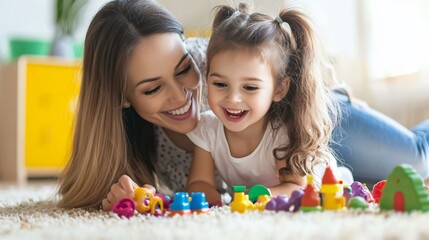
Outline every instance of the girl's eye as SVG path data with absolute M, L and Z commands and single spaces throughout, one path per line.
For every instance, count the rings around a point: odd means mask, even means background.
M 191 64 L 188 65 L 188 66 L 181 71 L 176 74 L 176 76 L 182 75 L 188 73 L 189 72 L 191 68 Z
M 160 88 L 160 86 L 158 86 L 156 87 L 144 92 L 144 95 L 151 95 L 157 93 Z
M 217 87 L 220 88 L 228 87 L 227 86 L 227 84 L 222 82 L 213 82 L 212 84 Z
M 254 86 L 244 86 L 243 88 L 248 91 L 255 91 L 259 89 L 258 87 Z

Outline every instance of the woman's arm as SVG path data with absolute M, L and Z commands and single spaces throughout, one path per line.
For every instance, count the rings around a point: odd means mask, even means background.
M 194 158 L 193 158 L 187 183 L 186 191 L 191 192 L 204 192 L 206 196 L 206 201 L 212 204 L 217 204 L 221 202 L 221 198 L 220 193 L 216 190 L 215 183 L 215 168 L 213 159 L 210 152 L 208 152 L 198 147 L 196 147 L 194 151 Z

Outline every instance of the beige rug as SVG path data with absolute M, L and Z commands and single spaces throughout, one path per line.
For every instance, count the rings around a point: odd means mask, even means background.
M 369 239 L 429 239 L 429 213 L 414 213 L 410 214 L 392 213 L 378 213 L 375 209 L 364 212 L 352 211 L 309 213 L 294 213 L 254 212 L 247 214 L 230 213 L 229 207 L 210 210 L 209 214 L 168 217 L 154 217 L 141 215 L 135 216 L 130 219 L 120 219 L 115 214 L 99 211 L 89 212 L 81 210 L 66 210 L 55 207 L 55 186 L 51 184 L 47 186 L 28 186 L 24 188 L 0 187 L 0 239 L 128 239 L 164 239 L 232 239 L 236 240 L 247 239 L 259 240 L 264 239 Z

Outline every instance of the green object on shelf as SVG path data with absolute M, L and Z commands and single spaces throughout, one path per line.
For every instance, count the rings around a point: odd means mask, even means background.
M 50 42 L 45 40 L 28 38 L 12 38 L 9 40 L 10 54 L 11 59 L 15 59 L 21 56 L 22 55 L 47 55 L 49 54 L 50 46 Z
M 82 58 L 83 56 L 83 43 L 75 43 L 74 46 L 74 56 L 77 58 Z

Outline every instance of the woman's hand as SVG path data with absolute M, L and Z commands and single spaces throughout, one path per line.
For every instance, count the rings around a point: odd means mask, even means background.
M 102 209 L 105 211 L 111 211 L 113 206 L 114 205 L 122 199 L 125 198 L 129 198 L 133 199 L 134 197 L 134 189 L 138 187 L 139 187 L 130 177 L 126 175 L 122 175 L 119 179 L 118 182 L 112 185 L 110 191 L 105 199 L 103 199 L 102 204 Z M 143 187 L 147 189 L 154 195 L 156 191 L 154 187 L 150 185 L 146 184 Z

